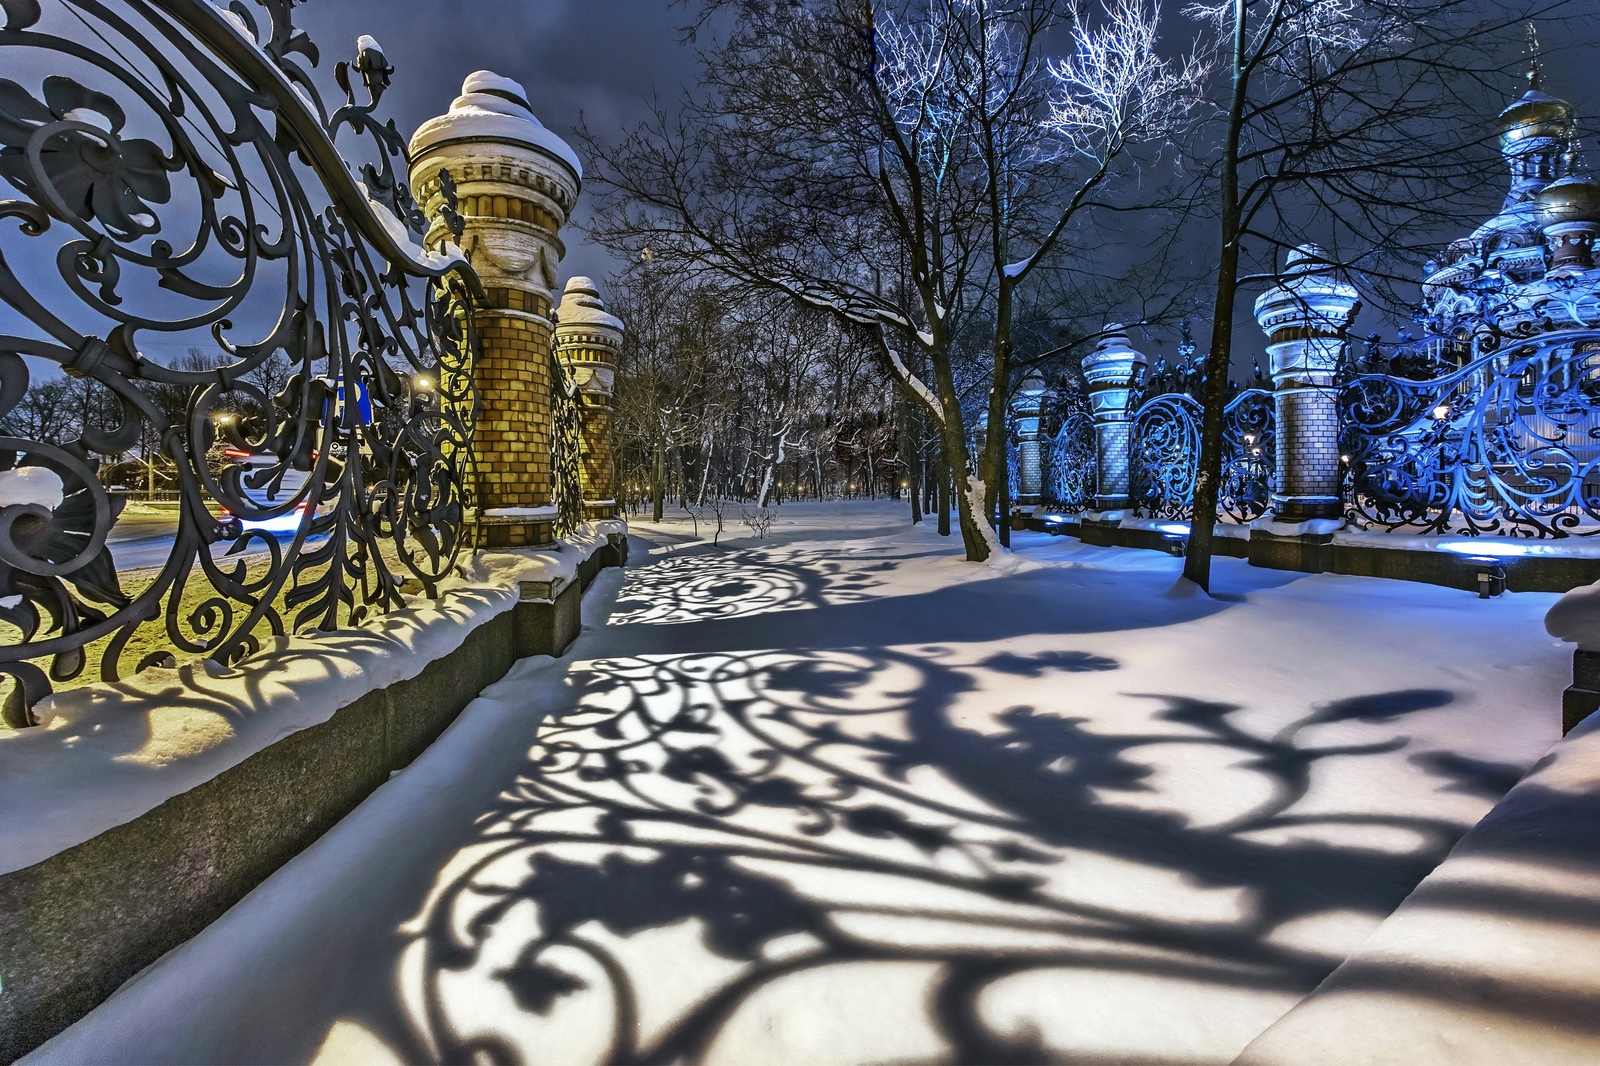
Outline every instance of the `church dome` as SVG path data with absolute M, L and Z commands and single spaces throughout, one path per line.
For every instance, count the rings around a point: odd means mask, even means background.
M 1568 102 L 1533 87 L 1496 117 L 1493 127 L 1504 148 L 1511 148 L 1519 143 L 1536 138 L 1548 138 L 1563 139 L 1571 135 L 1573 124 L 1573 108 Z
M 1546 186 L 1535 198 L 1543 223 L 1547 225 L 1558 223 L 1581 221 L 1600 221 L 1600 182 L 1589 176 L 1567 176 Z

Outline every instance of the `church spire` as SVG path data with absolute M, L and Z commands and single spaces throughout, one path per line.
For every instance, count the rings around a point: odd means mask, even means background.
M 1526 30 L 1527 48 L 1529 60 L 1529 65 L 1525 76 L 1530 91 L 1542 91 L 1542 66 L 1536 25 L 1531 20 L 1527 23 Z
M 1528 86 L 1523 95 L 1500 113 L 1495 122 L 1501 150 L 1510 171 L 1511 185 L 1503 210 L 1530 201 L 1544 186 L 1568 174 L 1573 161 L 1574 116 L 1571 104 L 1543 91 L 1543 72 L 1537 28 L 1529 21 L 1526 32 L 1527 68 L 1524 76 Z

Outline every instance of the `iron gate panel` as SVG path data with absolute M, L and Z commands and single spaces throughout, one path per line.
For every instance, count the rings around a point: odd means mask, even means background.
M 424 250 L 425 220 L 404 182 L 404 138 L 374 115 L 393 72 L 376 41 L 362 37 L 354 61 L 333 67 L 343 98 L 329 109 L 311 76 L 319 50 L 292 22 L 292 0 L 235 1 L 224 11 L 203 0 L 64 0 L 46 21 L 34 0 L 0 0 L 8 74 L 32 65 L 52 72 L 28 85 L 0 78 L 0 174 L 22 197 L 0 201 L 0 298 L 10 309 L 0 333 L 0 416 L 6 416 L 57 367 L 84 381 L 85 421 L 75 440 L 0 437 L 0 618 L 14 632 L 0 652 L 0 672 L 14 679 L 4 720 L 22 726 L 50 686 L 82 675 L 94 650 L 103 679 L 122 677 L 129 643 L 148 646 L 131 667 L 171 666 L 182 653 L 234 664 L 275 634 L 347 626 L 405 604 L 405 591 L 433 594 L 464 548 L 471 502 L 475 276 L 457 252 Z M 125 504 L 99 483 L 99 460 L 128 452 L 143 439 L 173 464 L 180 498 L 177 535 L 166 562 L 144 588 L 126 591 L 105 543 Z M 203 367 L 160 358 L 163 341 L 199 332 L 211 338 Z M 347 163 L 334 142 L 344 132 L 367 145 L 363 162 Z M 282 365 L 286 380 L 274 395 L 261 385 L 268 364 Z M 449 228 L 461 234 L 447 175 L 443 175 Z M 282 524 L 285 540 L 258 527 Z

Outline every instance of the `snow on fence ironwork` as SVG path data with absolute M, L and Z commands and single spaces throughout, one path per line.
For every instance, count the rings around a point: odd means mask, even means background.
M 393 72 L 376 40 L 361 37 L 354 60 L 332 68 L 342 99 L 325 102 L 311 73 L 320 55 L 283 0 L 217 6 L 204 0 L 64 0 L 45 13 L 33 0 L 1 0 L 7 79 L 0 79 L 0 174 L 21 197 L 0 200 L 0 297 L 12 310 L 0 339 L 0 417 L 61 370 L 85 380 L 95 402 L 74 439 L 33 438 L 0 424 L 0 675 L 11 678 L 3 720 L 24 727 L 40 697 L 94 667 L 105 680 L 198 653 L 226 665 L 286 631 L 339 628 L 403 605 L 402 586 L 431 593 L 467 545 L 471 495 L 476 276 L 452 244 L 424 249 L 425 220 L 404 181 L 404 137 L 374 114 Z M 143 437 L 175 464 L 181 502 L 175 542 L 159 573 L 119 575 L 106 544 L 126 501 L 100 485 L 98 463 L 128 453 Z M 348 161 L 334 142 L 343 133 L 365 147 L 360 161 Z M 461 227 L 445 175 L 449 229 L 459 238 Z M 201 359 L 172 359 L 186 344 L 200 347 Z

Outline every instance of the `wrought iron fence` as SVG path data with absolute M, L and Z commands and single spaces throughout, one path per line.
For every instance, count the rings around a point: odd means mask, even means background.
M 355 59 L 332 69 L 343 98 L 327 106 L 312 75 L 319 49 L 291 22 L 292 0 L 233 1 L 225 10 L 203 0 L 63 0 L 46 14 L 34 0 L 0 0 L 6 78 L 0 78 L 0 174 L 21 197 L 0 201 L 0 298 L 10 309 L 0 341 L 0 417 L 58 368 L 88 380 L 109 413 L 69 441 L 0 435 L 0 675 L 12 678 L 3 718 L 12 726 L 30 725 L 35 701 L 97 662 L 105 680 L 193 654 L 232 664 L 273 634 L 350 625 L 404 603 L 403 589 L 433 592 L 466 544 L 463 521 L 471 502 L 475 277 L 457 254 L 422 248 L 425 221 L 403 179 L 404 139 L 374 114 L 394 72 L 375 41 L 362 37 Z M 172 549 L 160 571 L 135 580 L 115 568 L 106 544 L 124 503 L 95 477 L 98 459 L 128 452 L 144 433 L 175 466 L 182 505 Z M 216 366 L 184 369 L 161 357 L 173 341 L 208 337 Z M 255 371 L 286 356 L 290 372 L 280 391 L 269 395 Z M 367 158 L 349 164 L 334 145 L 341 133 L 362 139 Z M 176 389 L 188 397 L 176 414 L 156 394 Z M 453 201 L 445 217 L 459 237 Z
M 1258 389 L 1241 391 L 1225 408 L 1223 435 L 1223 464 L 1219 490 L 1219 514 L 1241 525 L 1265 515 L 1269 505 L 1275 467 L 1277 440 L 1275 402 L 1271 392 Z
M 1497 534 L 1530 537 L 1558 537 L 1600 534 L 1600 341 L 1557 347 L 1524 345 L 1503 353 L 1496 346 L 1497 335 L 1490 332 L 1474 360 L 1426 381 L 1367 372 L 1349 375 L 1340 392 L 1341 448 L 1347 465 L 1348 516 L 1355 525 L 1420 533 Z
M 1189 394 L 1167 393 L 1150 398 L 1137 409 L 1132 420 L 1131 495 L 1136 515 L 1154 518 L 1188 519 L 1191 514 L 1200 447 L 1200 406 Z
M 1138 407 L 1132 418 L 1133 431 L 1131 464 L 1133 509 L 1138 516 L 1185 521 L 1192 517 L 1195 484 L 1199 463 L 1202 408 L 1188 393 L 1176 392 L 1153 396 Z M 1276 436 L 1273 396 L 1264 390 L 1248 389 L 1240 392 L 1225 408 L 1222 478 L 1219 487 L 1219 515 L 1235 522 L 1248 522 L 1266 512 L 1275 460 Z
M 1096 488 L 1097 461 L 1095 432 L 1091 416 L 1085 411 L 1075 411 L 1066 416 L 1058 432 L 1047 443 L 1044 450 L 1042 497 L 1047 505 L 1071 511 L 1079 511 L 1092 506 Z
M 584 445 L 579 393 L 569 374 L 556 358 L 552 357 L 552 410 L 553 416 L 552 453 L 553 492 L 556 511 L 556 532 L 558 536 L 569 533 L 584 521 L 581 466 Z

